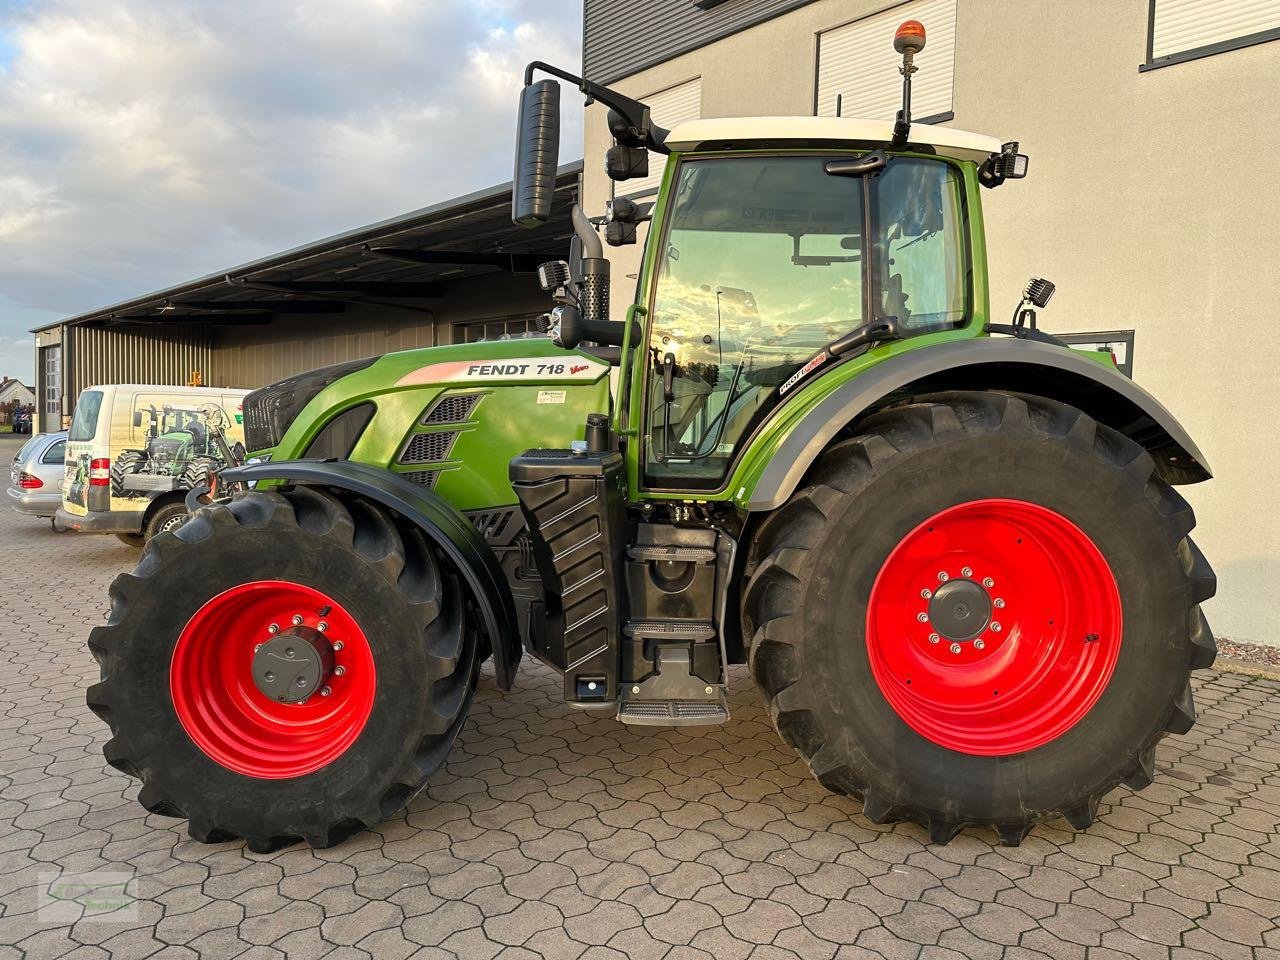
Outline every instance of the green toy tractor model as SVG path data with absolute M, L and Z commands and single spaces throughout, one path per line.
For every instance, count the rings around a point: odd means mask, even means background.
M 147 422 L 144 448 L 123 450 L 111 464 L 111 494 L 118 497 L 151 497 L 158 492 L 187 489 L 208 484 L 210 474 L 220 466 L 216 425 L 211 429 L 210 416 L 221 417 L 221 409 L 207 404 L 199 408 L 188 408 L 165 405 L 158 409 L 153 405 L 134 411 L 133 427 L 140 428 Z
M 242 835 L 256 852 L 299 840 L 325 847 L 394 813 L 426 785 L 465 722 L 482 660 L 492 657 L 498 695 L 514 686 L 523 651 L 561 673 L 568 707 L 603 711 L 634 727 L 724 723 L 730 664 L 747 663 L 778 731 L 828 789 L 858 798 L 871 821 L 915 820 L 939 843 L 966 825 L 989 825 L 1013 845 L 1037 822 L 1059 815 L 1082 830 L 1112 787 L 1150 784 L 1157 741 L 1194 723 L 1189 671 L 1212 664 L 1216 645 L 1198 605 L 1214 593 L 1215 575 L 1190 539 L 1193 512 L 1172 486 L 1210 478 L 1204 458 L 1170 413 L 1098 352 L 1075 352 L 1034 326 L 1053 285 L 1033 280 L 1011 325 L 991 322 L 980 190 L 1027 173 L 1016 143 L 910 122 L 910 81 L 924 29 L 911 21 L 899 31 L 905 102 L 895 122 L 831 118 L 708 119 L 660 130 L 644 104 L 541 63 L 529 65 L 521 105 L 512 218 L 527 225 L 548 217 L 557 161 L 560 86 L 551 73 L 611 109 L 607 171 L 617 181 L 646 175 L 650 152 L 668 155 L 655 202 L 614 200 L 601 220 L 575 209 L 570 256 L 539 270 L 553 301 L 544 336 L 413 350 L 320 369 L 256 390 L 243 403 L 248 450 L 263 461 L 224 469 L 185 525 L 152 541 L 137 568 L 111 585 L 111 617 L 88 640 L 102 672 L 87 701 L 112 728 L 106 759 L 143 781 L 139 799 L 149 811 L 188 819 L 191 837 L 208 842 Z M 635 302 L 612 320 L 603 242 L 631 243 L 642 220 L 649 231 Z

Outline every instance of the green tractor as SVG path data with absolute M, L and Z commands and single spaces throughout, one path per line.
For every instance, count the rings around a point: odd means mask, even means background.
M 125 449 L 114 459 L 110 471 L 112 496 L 148 498 L 158 493 L 207 485 L 211 474 L 221 463 L 217 439 L 222 413 L 215 403 L 189 408 L 166 404 L 160 408 L 150 405 L 134 411 L 133 422 L 135 429 L 145 428 L 145 442 L 142 449 Z
M 192 838 L 212 842 L 240 836 L 257 852 L 298 840 L 324 848 L 395 813 L 426 785 L 465 722 L 482 661 L 492 656 L 497 689 L 511 691 L 524 651 L 562 674 L 564 703 L 643 727 L 725 722 L 730 665 L 748 663 L 775 727 L 828 789 L 857 798 L 870 821 L 914 820 L 940 843 L 967 825 L 993 826 L 1002 842 L 1017 845 L 1035 823 L 1059 815 L 1083 830 L 1110 789 L 1151 783 L 1157 742 L 1194 724 L 1190 671 L 1212 664 L 1216 645 L 1199 605 L 1215 592 L 1215 575 L 1190 539 L 1193 511 L 1172 486 L 1210 478 L 1203 456 L 1169 412 L 1099 352 L 1074 351 L 1035 327 L 1053 285 L 1033 280 L 1009 325 L 991 320 L 981 192 L 1027 173 L 1016 143 L 910 122 L 910 81 L 924 29 L 909 21 L 894 39 L 903 61 L 904 105 L 894 122 L 831 118 L 710 119 L 659 129 L 643 103 L 541 63 L 530 64 L 521 103 L 512 219 L 530 225 L 548 217 L 557 161 L 560 87 L 557 76 L 611 109 L 607 171 L 617 181 L 646 175 L 650 152 L 668 155 L 654 203 L 615 199 L 602 219 L 576 211 L 570 255 L 539 270 L 553 301 L 544 336 L 407 351 L 316 370 L 260 389 L 244 400 L 247 447 L 261 461 L 222 470 L 186 525 L 152 540 L 136 570 L 111 585 L 111 616 L 88 639 L 102 673 L 87 702 L 112 728 L 106 759 L 143 782 L 138 800 L 151 812 L 187 818 Z M 635 299 L 621 320 L 610 319 L 604 244 L 634 242 L 638 222 L 650 225 Z

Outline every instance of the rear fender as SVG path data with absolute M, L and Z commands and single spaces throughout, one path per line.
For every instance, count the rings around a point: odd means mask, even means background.
M 497 682 L 504 691 L 512 688 L 521 650 L 516 614 L 508 584 L 495 554 L 469 520 L 450 503 L 431 490 L 384 469 L 344 460 L 300 460 L 254 464 L 220 471 L 219 482 L 284 481 L 311 486 L 337 488 L 367 498 L 413 522 L 455 567 L 470 591 L 492 644 Z
M 1154 458 L 1158 475 L 1171 483 L 1196 483 L 1212 476 L 1204 456 L 1172 414 L 1148 392 L 1111 366 L 1096 362 L 1084 354 L 1052 344 L 1020 339 L 984 337 L 944 342 L 895 355 L 863 371 L 822 397 L 775 445 L 768 462 L 744 501 L 748 511 L 770 511 L 786 502 L 821 451 L 856 419 L 893 401 L 943 390 L 1006 390 L 1040 396 L 1072 405 L 1145 447 Z

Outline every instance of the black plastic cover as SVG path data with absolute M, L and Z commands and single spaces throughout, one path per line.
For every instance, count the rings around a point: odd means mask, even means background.
M 570 703 L 617 699 L 621 624 L 626 620 L 622 574 L 630 531 L 625 509 L 625 481 L 623 459 L 617 451 L 577 453 L 566 450 L 529 450 L 510 461 L 510 478 L 522 508 L 545 591 L 545 604 L 538 629 L 529 631 L 530 652 L 564 672 L 565 697 Z M 579 679 L 605 684 L 602 697 L 598 686 L 585 698 Z
M 357 442 L 375 413 L 376 408 L 372 402 L 365 402 L 338 414 L 329 421 L 310 443 L 303 455 L 304 458 L 331 459 L 348 459 Z

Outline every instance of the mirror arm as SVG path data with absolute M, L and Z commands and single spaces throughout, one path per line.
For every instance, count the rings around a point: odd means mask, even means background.
M 585 95 L 606 105 L 616 112 L 634 133 L 638 141 L 635 145 L 641 145 L 657 152 L 670 153 L 664 142 L 669 131 L 653 124 L 649 116 L 649 107 L 643 103 L 604 86 L 541 61 L 533 61 L 527 65 L 525 73 L 525 86 L 532 84 L 534 71 L 539 70 L 572 84 Z

